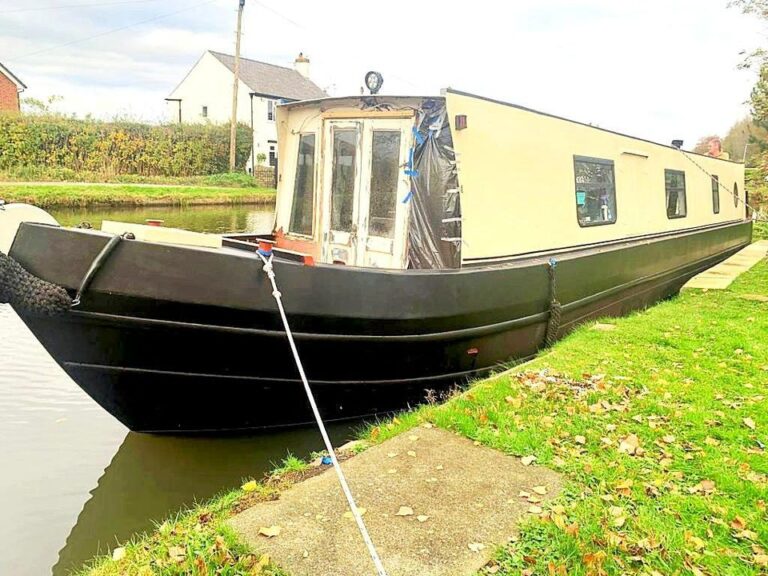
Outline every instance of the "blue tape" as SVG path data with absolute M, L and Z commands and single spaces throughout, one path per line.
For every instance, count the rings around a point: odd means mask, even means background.
M 424 137 L 420 134 L 419 130 L 414 126 L 412 129 L 413 135 L 418 145 L 422 145 L 425 141 Z
M 405 175 L 412 177 L 418 177 L 419 175 L 419 171 L 417 170 L 411 169 L 407 169 L 404 171 Z
M 271 256 L 272 252 L 272 250 L 271 249 L 267 251 L 260 248 L 257 250 L 258 254 L 259 254 L 266 257 Z
M 403 204 L 405 204 L 409 202 L 412 197 L 414 193 L 414 192 L 412 189 L 404 198 L 402 201 Z

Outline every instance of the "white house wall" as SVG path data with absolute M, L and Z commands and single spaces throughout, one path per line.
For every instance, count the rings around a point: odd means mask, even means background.
M 167 118 L 171 123 L 179 122 L 179 102 L 174 100 L 181 99 L 181 123 L 193 123 L 229 124 L 232 107 L 232 91 L 233 75 L 231 71 L 210 53 L 206 52 L 168 98 L 167 107 Z M 264 154 L 268 163 L 270 142 L 274 143 L 277 139 L 275 120 L 267 120 L 268 106 L 268 99 L 256 96 L 253 100 L 253 119 L 255 155 Z M 239 84 L 237 120 L 246 125 L 251 126 L 251 115 L 250 88 L 241 81 Z M 203 116 L 203 107 L 207 107 L 207 116 Z

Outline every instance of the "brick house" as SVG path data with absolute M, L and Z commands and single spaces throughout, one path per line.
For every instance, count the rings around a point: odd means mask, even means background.
M 20 101 L 19 94 L 27 87 L 12 72 L 0 63 L 0 113 L 5 112 L 16 113 L 20 112 Z

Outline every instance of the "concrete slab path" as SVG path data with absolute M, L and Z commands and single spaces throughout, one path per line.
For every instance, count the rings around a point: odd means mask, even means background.
M 727 259 L 711 268 L 695 276 L 684 285 L 682 289 L 725 289 L 741 274 L 747 271 L 764 258 L 768 252 L 768 240 L 761 240 L 746 247 Z
M 474 443 L 453 433 L 435 428 L 420 427 L 382 443 L 346 461 L 342 465 L 373 540 L 390 576 L 454 576 L 471 575 L 487 563 L 496 546 L 505 544 L 515 533 L 520 519 L 560 492 L 561 477 L 553 471 L 536 465 L 525 466 L 519 459 Z M 261 503 L 233 517 L 230 522 L 236 531 L 260 553 L 268 553 L 277 564 L 292 576 L 352 576 L 375 575 L 375 570 L 346 504 L 334 472 L 331 468 L 290 488 L 276 501 Z M 279 526 L 279 535 L 269 538 L 260 534 L 260 529 Z

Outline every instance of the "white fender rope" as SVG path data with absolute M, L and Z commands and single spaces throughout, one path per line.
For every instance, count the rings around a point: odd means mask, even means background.
M 304 388 L 315 418 L 339 481 L 352 513 L 379 576 L 388 576 L 386 571 L 366 527 L 337 458 L 316 403 L 313 393 L 309 385 L 283 306 L 280 292 L 277 287 L 275 274 L 272 264 L 272 254 L 267 258 L 260 250 L 258 254 L 264 263 L 263 269 L 270 281 L 273 289 L 272 294 L 276 301 L 297 368 L 299 372 Z

